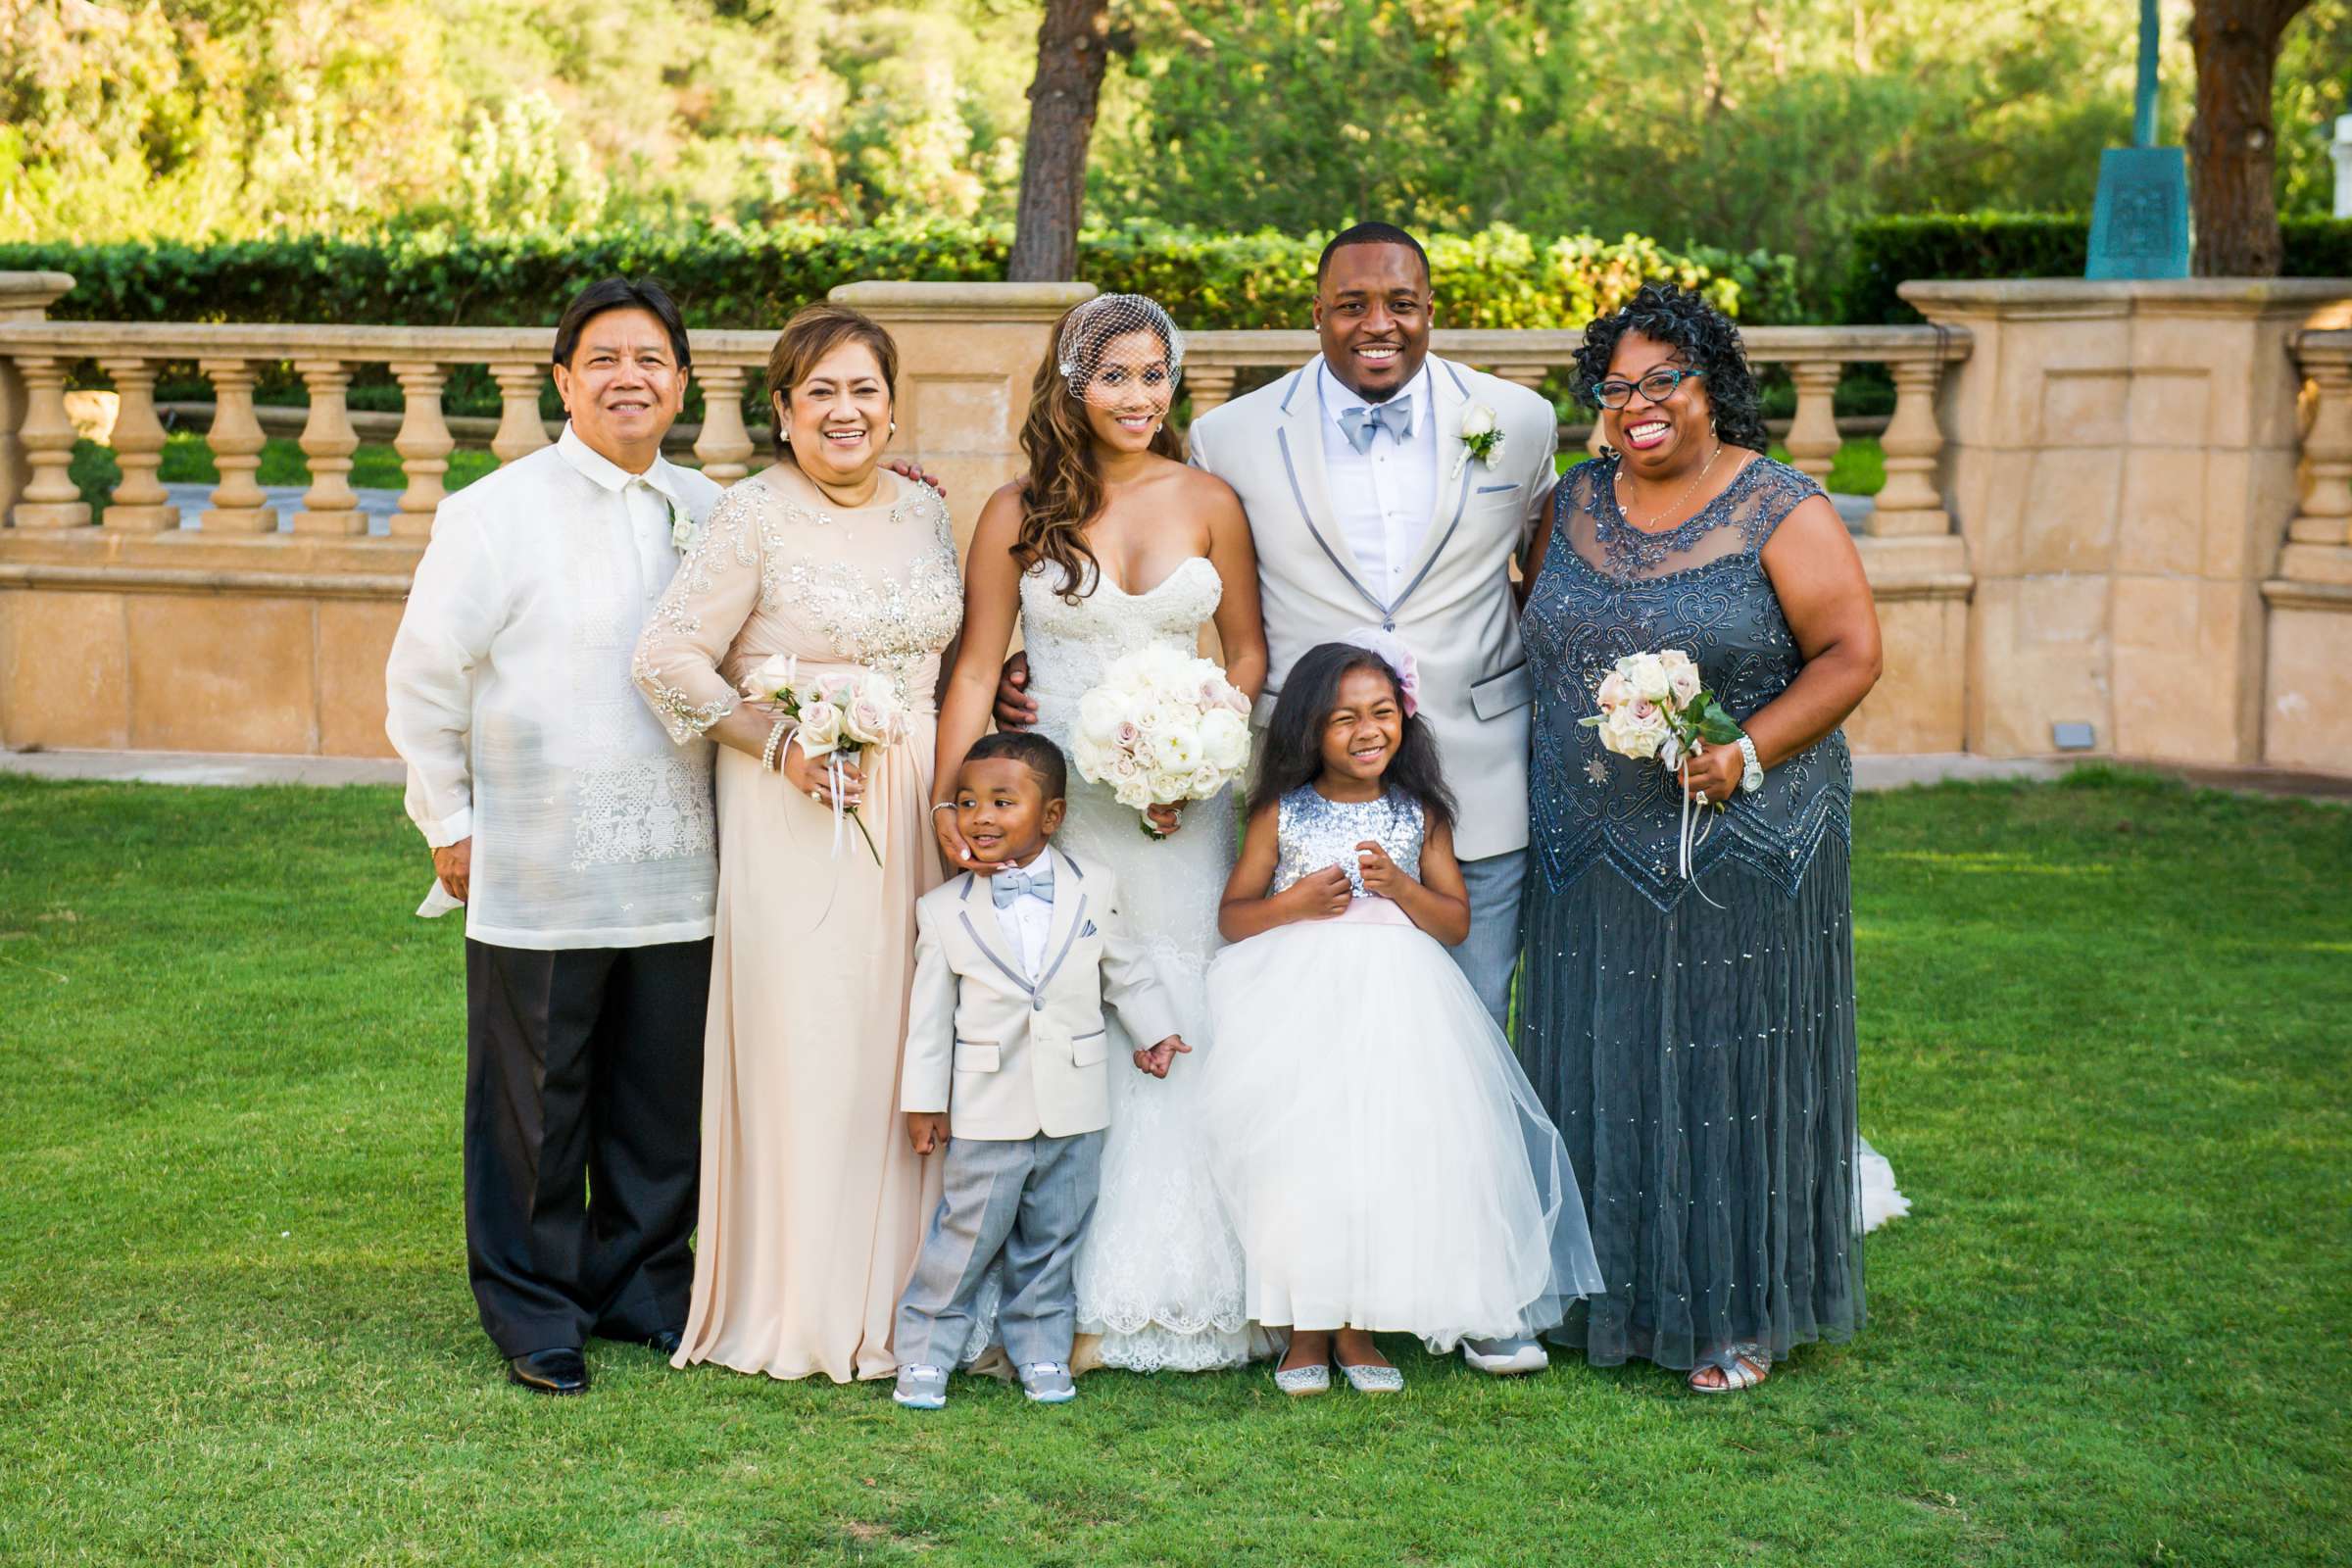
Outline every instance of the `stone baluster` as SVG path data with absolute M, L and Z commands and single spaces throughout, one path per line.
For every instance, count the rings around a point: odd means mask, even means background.
M 443 479 L 448 467 L 447 459 L 455 444 L 441 409 L 441 395 L 448 373 L 446 367 L 432 362 L 400 362 L 388 367 L 405 393 L 404 420 L 394 442 L 408 482 L 390 525 L 393 536 L 422 538 L 430 535 L 434 514 L 446 494 Z
M 1943 507 L 1937 479 L 1943 441 L 1935 410 L 1944 370 L 1941 357 L 1889 361 L 1896 395 L 1894 410 L 1883 437 L 1886 480 L 1864 528 L 1875 536 L 1933 536 L 1950 532 L 1950 519 Z
M 1191 417 L 1195 420 L 1230 399 L 1237 380 L 1237 369 L 1229 367 L 1200 367 L 1186 370 L 1185 381 L 1191 396 Z
M 30 475 L 12 516 L 20 528 L 58 528 L 87 525 L 91 520 L 90 508 L 81 501 L 70 467 L 77 434 L 67 416 L 64 399 L 67 363 L 52 356 L 26 356 L 15 361 L 26 391 L 26 412 L 18 435 Z
M 540 390 L 547 371 L 543 364 L 535 360 L 523 362 L 494 362 L 488 367 L 502 397 L 502 419 L 490 445 L 502 466 L 550 444 L 539 411 Z
M 1794 418 L 1785 442 L 1792 465 L 1825 485 L 1841 443 L 1834 416 L 1834 395 L 1843 368 L 1836 361 L 1804 361 L 1791 364 L 1790 370 L 1797 397 Z
M 295 366 L 308 387 L 311 413 L 299 440 L 313 480 L 303 499 L 304 509 L 294 516 L 294 532 L 309 534 L 365 534 L 368 524 L 348 478 L 359 442 L 348 416 L 347 393 L 351 377 L 349 367 L 337 361 L 303 361 Z
M 748 370 L 742 366 L 723 366 L 701 363 L 693 370 L 705 396 L 705 411 L 701 433 L 693 447 L 706 476 L 722 485 L 731 484 L 749 474 L 748 461 L 756 452 L 743 419 L 742 403 Z
M 157 476 L 168 436 L 157 416 L 154 395 L 158 368 L 143 359 L 104 359 L 100 363 L 119 396 L 120 406 L 111 440 L 122 475 L 102 515 L 105 528 L 128 532 L 158 532 L 177 529 L 181 516 Z
M 1514 364 L 1497 367 L 1493 372 L 1499 378 L 1540 393 L 1549 373 L 1549 366 Z
M 214 386 L 216 411 L 208 440 L 220 479 L 211 498 L 213 506 L 201 514 L 202 528 L 209 533 L 261 534 L 276 532 L 278 519 L 255 478 L 266 440 L 255 414 L 254 395 L 257 373 L 253 364 L 239 360 L 204 360 L 199 367 Z
M 2305 351 L 2302 368 L 2313 382 L 2317 400 L 2309 429 L 2303 440 L 2305 486 L 2298 512 L 2290 525 L 2288 538 L 2295 543 L 2352 547 L 2352 351 Z

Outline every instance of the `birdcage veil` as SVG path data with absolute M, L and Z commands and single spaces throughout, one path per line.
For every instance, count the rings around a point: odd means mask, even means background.
M 1180 380 L 1185 349 L 1185 336 L 1162 307 L 1147 297 L 1131 294 L 1101 295 L 1073 310 L 1064 319 L 1056 348 L 1056 368 L 1075 399 L 1108 407 L 1132 396 L 1139 381 L 1149 394 L 1164 390 L 1165 401 L 1172 402 Z M 1156 341 L 1156 350 L 1138 357 L 1124 340 L 1140 333 L 1148 334 Z

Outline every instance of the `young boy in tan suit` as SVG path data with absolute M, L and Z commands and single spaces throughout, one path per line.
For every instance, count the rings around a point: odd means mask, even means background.
M 1158 1042 L 1134 1054 L 1137 1068 L 1164 1077 L 1175 1054 L 1190 1050 L 1177 1035 L 1172 1004 L 1124 928 L 1109 868 L 1082 865 L 1048 843 L 1065 813 L 1066 762 L 1053 742 L 1028 731 L 986 735 L 965 756 L 953 804 L 959 831 L 988 875 L 966 871 L 918 900 L 916 960 L 901 1102 L 918 1154 L 946 1146 L 945 1191 L 898 1310 L 894 1343 L 900 1365 L 894 1399 L 912 1409 L 943 1408 L 948 1379 L 971 1333 L 976 1295 L 1001 1254 L 1004 1270 L 998 1327 L 1029 1399 L 1063 1403 L 1076 1392 L 1068 1364 L 1075 1328 L 1074 1260 L 1096 1202 L 1103 1130 L 1108 1122 L 1106 1003 L 1134 1040 Z

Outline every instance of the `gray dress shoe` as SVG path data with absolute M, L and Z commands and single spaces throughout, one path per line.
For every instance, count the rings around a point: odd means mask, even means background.
M 1074 1380 L 1068 1364 L 1060 1362 L 1023 1364 L 1019 1370 L 1019 1379 L 1026 1397 L 1033 1402 L 1048 1403 L 1069 1402 L 1075 1396 Z
M 936 1410 L 945 1408 L 949 1372 L 943 1367 L 908 1363 L 899 1369 L 893 1395 L 894 1401 L 904 1407 L 922 1410 Z

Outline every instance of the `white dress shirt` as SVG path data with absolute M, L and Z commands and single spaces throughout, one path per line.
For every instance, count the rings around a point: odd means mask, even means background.
M 592 450 L 567 424 L 561 441 L 508 465 L 442 502 L 387 663 L 387 734 L 409 767 L 407 811 L 434 848 L 472 838 L 466 934 L 486 944 L 539 950 L 641 946 L 711 935 L 716 877 L 710 744 L 675 746 L 631 684 L 630 662 L 644 619 L 677 568 L 676 513 L 700 525 L 720 494 L 716 483 L 658 458 L 644 475 L 632 475 Z
M 1384 428 L 1373 435 L 1368 451 L 1358 454 L 1340 420 L 1349 411 L 1373 407 L 1337 377 L 1326 361 L 1318 358 L 1318 390 L 1325 416 L 1322 425 L 1328 493 L 1336 522 L 1364 573 L 1367 587 L 1390 601 L 1404 588 L 1434 519 L 1439 480 L 1434 384 L 1426 362 L 1411 382 L 1381 407 L 1393 412 L 1396 401 L 1410 395 L 1409 432 L 1400 440 Z
M 1007 942 L 1020 956 L 1027 978 L 1034 982 L 1042 972 L 1054 903 L 1026 890 L 1010 904 L 995 909 L 999 925 Z M 1050 846 L 1028 861 L 1013 868 L 1032 873 L 1039 865 L 1049 863 Z

